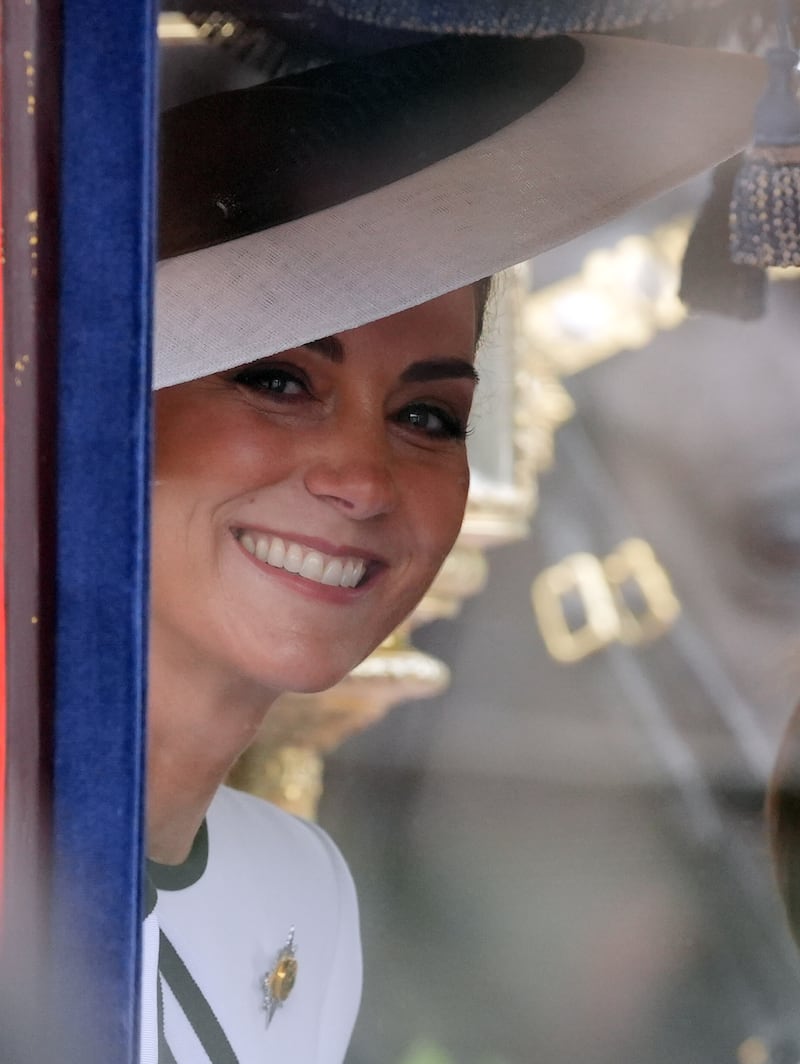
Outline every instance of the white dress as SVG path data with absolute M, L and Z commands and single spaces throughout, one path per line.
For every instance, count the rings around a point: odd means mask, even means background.
M 261 800 L 224 787 L 216 795 L 189 857 L 181 866 L 148 865 L 151 888 L 143 942 L 141 1064 L 342 1064 L 356 1015 L 361 991 L 361 956 L 356 897 L 350 873 L 336 847 L 321 829 L 287 814 Z M 285 1002 L 275 1009 L 269 1024 L 264 1006 L 263 980 L 274 968 L 291 935 L 297 970 L 295 984 Z

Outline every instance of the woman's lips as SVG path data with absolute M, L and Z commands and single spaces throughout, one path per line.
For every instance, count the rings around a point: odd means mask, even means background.
M 369 559 L 355 555 L 333 555 L 283 537 L 251 529 L 233 529 L 235 537 L 246 552 L 265 564 L 277 569 L 282 569 L 312 582 L 331 587 L 353 589 L 361 583 L 373 563 Z

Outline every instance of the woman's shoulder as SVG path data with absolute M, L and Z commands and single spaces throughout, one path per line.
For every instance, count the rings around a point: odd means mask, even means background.
M 327 833 L 317 825 L 286 812 L 264 799 L 224 786 L 218 791 L 207 814 L 210 846 L 213 851 L 215 845 L 228 851 L 227 860 L 231 859 L 235 851 L 248 853 L 256 862 L 262 861 L 275 869 L 275 855 L 279 854 L 284 873 L 332 876 L 352 889 L 349 871 L 339 849 Z
M 361 957 L 357 901 L 349 871 L 335 844 L 321 828 L 288 814 L 263 800 L 228 788 L 219 789 L 206 815 L 206 863 L 202 872 L 191 885 L 179 890 L 159 890 L 157 910 L 159 925 L 214 1012 L 240 1061 L 265 1059 L 264 983 L 280 957 L 289 949 L 297 962 L 297 984 L 284 1010 L 269 1028 L 266 1048 L 270 1059 L 321 1063 L 342 1061 L 357 1011 L 361 986 Z M 165 1023 L 177 1040 L 183 1019 L 176 1019 L 175 999 L 165 996 Z M 195 1060 L 190 1047 L 175 1059 Z

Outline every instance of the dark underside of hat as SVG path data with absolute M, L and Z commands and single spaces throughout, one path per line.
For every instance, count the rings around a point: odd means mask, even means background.
M 202 99 L 165 115 L 162 141 L 160 257 L 170 257 L 285 222 L 344 201 L 416 171 L 488 135 L 549 97 L 571 78 L 581 63 L 575 43 L 552 35 L 583 31 L 615 32 L 683 43 L 709 43 L 764 34 L 771 0 L 523 0 L 285 0 L 230 0 L 223 9 L 205 10 L 190 0 L 166 0 L 164 7 L 183 10 L 201 30 L 204 42 L 220 45 L 235 68 L 247 67 L 264 87 L 244 100 Z M 240 77 L 208 83 L 208 47 L 205 61 L 195 65 L 204 72 L 198 92 L 173 91 L 176 66 L 182 78 L 186 64 L 173 64 L 161 81 L 168 98 L 180 100 L 241 84 Z M 214 160 L 191 157 L 212 137 L 221 148 Z M 395 53 L 389 66 L 382 61 L 386 51 Z
M 203 97 L 165 112 L 162 123 L 160 171 L 160 258 L 167 258 L 275 226 L 341 203 L 416 172 L 487 137 L 548 100 L 574 76 L 582 65 L 583 49 L 577 41 L 564 35 L 535 40 L 449 37 L 343 60 L 242 90 Z
M 762 52 L 774 43 L 775 0 L 435 0 L 228 0 L 222 9 L 189 0 L 164 0 L 164 9 L 185 13 L 198 28 L 204 46 L 199 91 L 185 91 L 197 72 L 189 72 L 187 84 L 172 92 L 188 70 L 183 60 L 161 74 L 167 99 L 192 101 L 164 116 L 162 133 L 160 258 L 168 258 L 279 225 L 351 199 L 420 170 L 488 136 L 548 99 L 572 78 L 581 65 L 580 47 L 566 33 L 599 32 L 676 43 Z M 703 237 L 699 274 L 704 292 L 707 278 L 721 272 L 708 268 L 706 248 L 715 242 L 717 261 L 728 261 L 725 208 L 716 241 Z M 800 37 L 800 0 L 786 0 L 783 6 Z M 208 60 L 215 53 L 229 65 L 215 84 Z M 708 299 L 688 297 L 698 287 L 686 275 L 684 288 L 691 305 L 706 305 Z M 219 95 L 220 90 L 260 82 L 257 91 Z M 741 267 L 732 286 L 727 265 L 722 292 L 738 291 Z M 203 148 L 211 139 L 221 148 L 211 159 Z M 736 298 L 737 313 L 750 302 Z

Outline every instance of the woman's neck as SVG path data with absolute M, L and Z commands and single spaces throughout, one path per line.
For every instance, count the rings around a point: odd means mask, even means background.
M 238 757 L 253 739 L 267 711 L 277 694 L 247 680 L 222 674 L 213 663 L 170 659 L 162 652 L 151 652 L 149 674 L 147 794 L 147 853 L 149 858 L 165 864 L 180 864 L 189 854 L 193 841 L 216 791 Z

